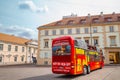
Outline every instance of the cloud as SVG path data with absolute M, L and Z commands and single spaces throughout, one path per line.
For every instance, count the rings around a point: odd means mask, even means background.
M 42 7 L 38 7 L 34 4 L 36 3 L 32 3 L 34 2 L 30 0 L 26 0 L 24 1 L 20 1 L 19 4 L 19 8 L 25 10 L 31 10 L 33 12 L 37 12 L 41 13 L 44 12 L 48 12 L 48 7 L 46 5 Z
M 0 32 L 12 35 L 19 36 L 24 38 L 33 39 L 37 39 L 37 33 L 36 29 L 34 30 L 29 28 L 23 27 L 17 25 L 11 26 L 5 26 L 1 24 L 0 27 Z

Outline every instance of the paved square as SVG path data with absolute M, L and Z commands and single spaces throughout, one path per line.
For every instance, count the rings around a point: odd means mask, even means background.
M 24 66 L 14 66 L 0 67 L 0 80 L 120 80 L 119 75 L 120 77 L 120 66 L 106 66 L 102 69 L 99 69 L 91 72 L 90 74 L 86 75 L 81 75 L 73 76 L 69 75 L 57 74 L 53 74 L 51 71 L 51 67 L 37 67 L 32 65 L 32 66 L 30 65 L 26 66 L 22 65 Z

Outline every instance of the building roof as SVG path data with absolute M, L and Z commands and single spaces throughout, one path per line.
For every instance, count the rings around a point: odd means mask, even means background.
M 0 41 L 8 42 L 17 44 L 26 45 L 24 44 L 30 40 L 24 38 L 13 36 L 15 35 L 10 35 L 2 33 L 0 33 Z
M 70 26 L 69 25 L 71 26 L 76 25 L 80 25 L 91 24 L 89 23 L 93 24 L 102 23 L 117 22 L 120 22 L 120 13 L 116 13 L 114 12 L 111 14 L 103 14 L 103 13 L 102 11 L 100 15 L 92 15 L 88 14 L 87 16 L 79 16 L 72 14 L 68 16 L 63 16 L 63 18 L 64 19 L 60 20 L 47 24 L 43 25 L 38 27 L 38 29 L 43 28 L 53 27 L 58 26 L 68 26 L 66 25 Z

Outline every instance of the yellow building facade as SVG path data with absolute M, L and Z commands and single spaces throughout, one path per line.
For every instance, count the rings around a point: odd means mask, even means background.
M 86 42 L 91 45 L 96 45 L 100 47 L 103 50 L 105 58 L 105 64 L 113 64 L 120 63 L 120 13 L 116 13 L 114 12 L 111 14 L 103 14 L 103 12 L 102 12 L 98 15 L 92 15 L 88 14 L 87 16 L 79 16 L 72 14 L 68 16 L 62 16 L 64 17 L 60 20 L 56 21 L 52 23 L 46 24 L 38 27 L 38 51 L 37 55 L 38 65 L 51 65 L 52 51 L 52 41 L 54 38 L 66 35 L 69 35 L 73 37 L 74 38 L 80 39 L 85 41 Z

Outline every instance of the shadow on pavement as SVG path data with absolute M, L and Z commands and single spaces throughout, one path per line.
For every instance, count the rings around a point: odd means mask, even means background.
M 46 75 L 39 76 L 33 77 L 32 77 L 21 79 L 19 80 L 70 80 L 84 75 L 58 75 L 52 74 L 48 74 Z

